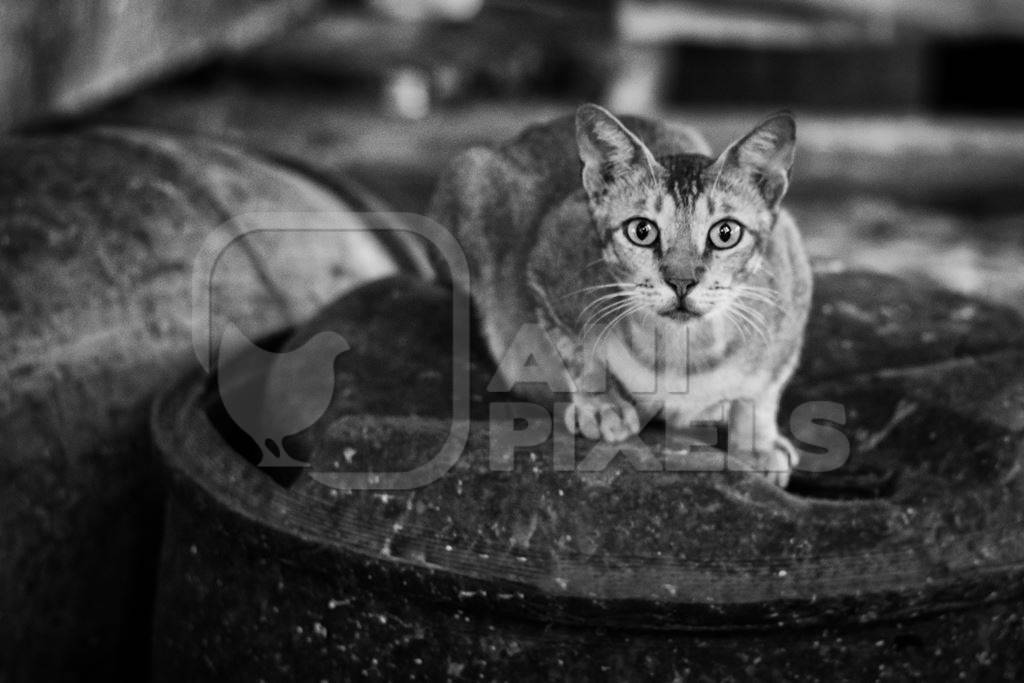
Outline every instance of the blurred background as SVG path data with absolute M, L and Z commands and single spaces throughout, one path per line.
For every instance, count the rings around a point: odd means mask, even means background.
M 1012 0 L 336 0 L 59 0 L 50 3 L 0 0 L 0 128 L 35 133 L 98 124 L 158 127 L 228 139 L 362 182 L 399 210 L 422 211 L 440 167 L 465 145 L 503 140 L 530 123 L 569 112 L 583 101 L 700 126 L 717 150 L 778 107 L 794 109 L 799 123 L 798 158 L 789 206 L 797 216 L 819 268 L 865 267 L 940 282 L 950 288 L 1024 307 L 1024 95 L 1015 70 L 1024 55 L 1024 1 Z

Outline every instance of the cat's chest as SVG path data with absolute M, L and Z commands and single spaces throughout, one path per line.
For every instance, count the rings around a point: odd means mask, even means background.
M 693 363 L 694 350 L 682 344 L 667 343 L 657 351 L 657 362 L 653 362 L 654 355 L 649 349 L 639 350 L 621 345 L 617 352 L 608 356 L 608 368 L 642 412 L 656 412 L 662 410 L 674 420 L 692 421 L 699 420 L 717 421 L 724 405 L 736 399 L 757 397 L 771 382 L 771 373 L 751 361 L 747 354 L 741 352 L 723 355 L 711 364 Z

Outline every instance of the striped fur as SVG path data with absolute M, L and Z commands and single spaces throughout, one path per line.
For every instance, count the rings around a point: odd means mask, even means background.
M 524 326 L 539 325 L 563 362 L 566 377 L 552 383 L 553 390 L 570 382 L 574 392 L 564 420 L 569 428 L 588 437 L 614 441 L 630 438 L 654 417 L 674 428 L 709 419 L 728 421 L 730 450 L 783 486 L 797 455 L 776 427 L 778 397 L 797 365 L 810 303 L 811 275 L 797 227 L 780 203 L 787 189 L 796 129 L 789 114 L 774 115 L 716 157 L 696 133 L 644 119 L 624 117 L 621 121 L 596 105 L 585 105 L 573 116 L 532 127 L 499 149 L 474 148 L 457 157 L 438 186 L 432 209 L 434 218 L 453 231 L 466 252 L 474 279 L 471 288 L 491 351 L 512 386 L 536 349 L 514 343 Z M 636 216 L 655 222 L 660 233 L 656 243 L 644 248 L 630 241 L 623 226 Z M 742 241 L 729 249 L 715 249 L 708 232 L 725 218 L 742 225 Z

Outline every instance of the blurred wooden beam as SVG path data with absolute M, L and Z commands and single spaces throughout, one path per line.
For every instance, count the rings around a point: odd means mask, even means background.
M 809 42 L 815 44 L 833 40 L 857 39 L 859 34 L 875 39 L 893 39 L 906 32 L 944 36 L 1024 36 L 1024 4 L 1019 0 L 718 0 L 714 2 L 695 0 L 624 0 L 621 5 L 631 28 L 642 36 L 665 37 L 707 42 L 724 39 L 753 42 L 757 46 Z
M 246 47 L 280 31 L 311 12 L 322 0 L 184 0 L 58 0 L 54 2 L 30 2 L 26 0 L 0 0 L 0 130 L 45 114 L 75 112 L 127 91 L 130 87 L 222 51 Z
M 1017 0 L 778 0 L 780 5 L 799 7 L 853 17 L 873 18 L 876 22 L 887 23 L 895 27 L 943 36 L 1024 36 L 1024 4 Z
M 697 2 L 665 0 L 622 0 L 617 9 L 617 28 L 622 41 L 637 44 L 663 44 L 676 43 L 722 45 L 736 44 L 753 47 L 800 47 L 871 42 L 889 38 L 888 30 L 880 33 L 876 24 L 840 14 L 816 14 L 781 12 L 775 3 L 742 4 L 733 2 L 713 5 Z

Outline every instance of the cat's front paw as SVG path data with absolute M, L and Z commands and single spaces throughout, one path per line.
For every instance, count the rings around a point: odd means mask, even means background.
M 788 439 L 780 435 L 775 438 L 772 447 L 753 453 L 730 454 L 730 469 L 759 474 L 769 481 L 783 488 L 787 487 L 793 470 L 799 460 L 799 453 Z
M 603 394 L 574 394 L 572 403 L 567 407 L 565 414 L 565 424 L 570 433 L 577 433 L 594 440 L 602 439 L 608 442 L 621 442 L 639 433 L 642 428 L 637 410 L 632 404 L 620 398 Z
M 774 446 L 767 455 L 767 462 L 763 475 L 770 481 L 783 488 L 787 487 L 793 470 L 799 459 L 799 453 L 788 439 L 780 435 L 776 438 Z

